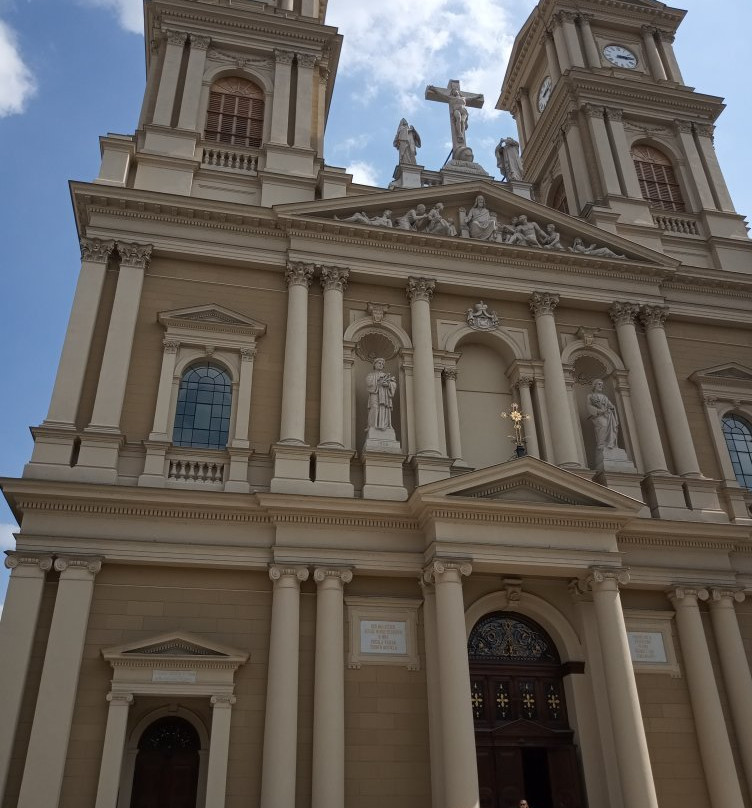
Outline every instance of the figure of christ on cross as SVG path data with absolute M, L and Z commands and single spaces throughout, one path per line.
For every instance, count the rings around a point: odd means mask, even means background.
M 485 100 L 482 94 L 472 93 L 461 91 L 459 80 L 450 80 L 447 87 L 443 88 L 430 85 L 426 87 L 425 96 L 426 100 L 449 104 L 450 122 L 453 148 L 452 153 L 452 159 L 467 159 L 467 146 L 465 134 L 468 127 L 468 114 L 467 107 L 482 108 Z

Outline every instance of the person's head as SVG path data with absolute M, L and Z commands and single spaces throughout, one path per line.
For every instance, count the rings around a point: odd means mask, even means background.
M 485 200 L 483 195 L 478 195 L 475 201 L 475 205 L 478 207 L 484 207 L 485 205 Z
M 522 799 L 519 803 L 519 808 L 529 808 L 528 801 L 527 803 L 526 799 Z
M 555 230 L 555 225 L 552 223 L 551 223 L 547 225 L 547 230 L 549 233 L 553 233 Z
M 383 218 L 388 219 L 390 219 L 392 215 L 392 211 L 389 209 L 383 211 Z
M 374 369 L 379 370 L 383 370 L 385 365 L 385 359 L 379 357 L 374 360 L 373 365 Z
M 604 382 L 600 379 L 595 379 L 592 383 L 592 390 L 595 392 L 602 392 L 604 387 Z
M 424 215 L 426 210 L 426 208 L 425 204 L 421 203 L 417 205 L 416 209 L 416 213 L 419 215 Z
M 435 204 L 434 208 L 437 212 L 441 213 L 442 212 L 444 207 L 443 203 L 439 202 Z
M 402 118 L 400 122 L 400 126 L 408 126 L 408 123 L 406 119 L 404 118 Z
M 519 223 L 524 225 L 525 224 L 527 223 L 527 216 L 525 215 L 520 215 L 519 218 Z

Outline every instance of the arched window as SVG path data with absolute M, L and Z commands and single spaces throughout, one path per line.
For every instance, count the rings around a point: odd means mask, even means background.
M 211 88 L 204 136 L 206 141 L 244 147 L 260 147 L 263 139 L 264 111 L 264 93 L 255 83 L 239 77 L 226 77 L 215 82 Z
M 569 215 L 569 207 L 564 184 L 563 179 L 560 178 L 554 182 L 552 193 L 550 195 L 549 207 Z
M 232 401 L 232 383 L 227 373 L 219 367 L 210 363 L 205 363 L 191 366 L 183 375 L 179 388 L 173 436 L 173 443 L 177 446 L 217 449 L 225 448 L 228 438 Z
M 746 419 L 734 414 L 729 414 L 723 418 L 723 431 L 737 481 L 743 487 L 752 490 L 752 426 Z
M 653 206 L 667 210 L 681 212 L 685 211 L 685 205 L 675 171 L 670 159 L 661 151 L 653 147 L 645 145 L 634 145 L 631 152 L 643 197 Z

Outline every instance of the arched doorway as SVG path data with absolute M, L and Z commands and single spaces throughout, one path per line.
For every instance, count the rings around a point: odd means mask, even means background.
M 568 722 L 563 683 L 563 670 L 556 647 L 546 632 L 529 618 L 510 612 L 494 612 L 483 617 L 474 626 L 468 641 L 471 681 L 471 698 L 474 718 L 481 808 L 517 808 L 520 799 L 526 799 L 532 808 L 584 808 L 581 795 L 579 770 L 572 732 Z
M 198 732 L 188 721 L 177 716 L 168 716 L 156 720 L 145 729 L 138 744 L 130 808 L 196 808 L 199 770 L 199 752 L 201 744 Z

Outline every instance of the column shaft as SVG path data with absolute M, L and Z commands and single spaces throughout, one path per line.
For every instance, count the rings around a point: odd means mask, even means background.
M 535 457 L 540 458 L 540 451 L 532 401 L 530 390 L 532 379 L 524 378 L 526 379 L 520 379 L 517 385 L 519 390 L 520 398 L 520 406 L 523 413 L 530 416 L 529 420 L 525 421 L 524 425 L 524 429 L 526 440 L 526 450 L 528 455 Z
M 579 467 L 577 448 L 575 444 L 568 396 L 559 347 L 554 312 L 560 296 L 535 292 L 531 298 L 530 306 L 535 318 L 540 353 L 544 363 L 545 391 L 549 418 L 551 427 L 554 461 L 557 465 Z
M 319 0 L 302 0 L 301 6 L 302 12 L 302 16 L 316 18 L 319 14 Z
M 444 370 L 448 438 L 449 442 L 449 456 L 454 460 L 462 460 L 461 431 L 456 382 L 457 376 L 457 370 L 453 368 Z
M 114 248 L 114 242 L 95 239 L 81 239 L 82 262 L 74 299 L 46 422 L 73 426 L 75 422 L 101 298 L 109 257 Z
M 434 384 L 434 363 L 430 303 L 435 286 L 435 281 L 423 278 L 409 278 L 408 295 L 410 299 L 414 353 L 415 427 L 417 435 L 417 454 L 439 454 L 437 413 Z
M 627 196 L 634 199 L 642 199 L 642 193 L 626 135 L 623 122 L 623 110 L 614 108 L 606 108 L 608 126 L 613 144 L 613 152 L 616 158 L 617 167 L 624 190 Z
M 296 262 L 288 265 L 286 276 L 288 287 L 288 302 L 282 395 L 280 441 L 284 443 L 305 444 L 305 420 L 307 356 L 308 292 L 314 269 L 314 265 Z
M 249 437 L 253 374 L 256 349 L 254 344 L 254 348 L 241 349 L 241 364 L 238 388 L 238 396 L 235 433 L 233 440 L 233 446 L 247 449 Z
M 532 135 L 535 125 L 536 118 L 531 101 L 529 90 L 523 87 L 520 91 L 520 99 L 522 108 L 524 112 L 524 117 L 527 128 L 528 138 Z
M 621 195 L 621 186 L 605 123 L 603 108 L 586 105 L 585 112 L 587 117 L 593 144 L 597 155 L 599 172 L 601 178 L 602 190 L 607 195 Z
M 424 599 L 423 606 L 424 635 L 426 662 L 426 686 L 428 702 L 429 736 L 432 808 L 444 808 L 443 775 L 444 770 L 442 740 L 443 736 L 440 679 L 440 671 L 438 661 L 438 638 L 436 620 L 436 599 L 434 587 L 421 581 Z
M 111 315 L 90 426 L 115 431 L 119 430 L 134 336 L 145 272 L 151 255 L 152 246 L 118 243 L 118 249 L 121 259 L 116 291 Z
M 566 41 L 560 20 L 557 17 L 553 23 L 553 37 L 561 73 L 564 73 L 571 68 L 572 64 L 569 55 Z
M 683 121 L 675 121 L 675 129 L 681 144 L 682 150 L 686 158 L 688 171 L 693 181 L 696 201 L 701 209 L 710 210 L 716 210 L 716 205 L 694 138 L 691 123 Z
M 164 347 L 157 401 L 152 431 L 150 441 L 159 439 L 168 440 L 170 425 L 168 421 L 178 348 L 180 343 L 176 341 L 163 341 Z
M 571 12 L 560 12 L 562 17 L 562 26 L 569 56 L 571 62 L 574 67 L 585 67 L 583 58 L 582 49 L 580 45 L 575 22 L 575 15 Z
M 125 693 L 110 693 L 107 697 L 109 704 L 108 715 L 96 799 L 95 808 L 116 808 L 120 783 L 126 739 L 127 726 L 130 707 L 133 702 L 133 694 Z
M 678 474 L 687 477 L 702 477 L 693 443 L 692 435 L 673 363 L 664 326 L 668 308 L 644 306 L 641 312 L 641 318 L 645 327 L 649 352 L 654 371 L 659 398 L 662 406 L 669 442 Z
M 187 34 L 182 32 L 170 31 L 167 34 L 167 43 L 163 63 L 162 70 L 153 119 L 153 124 L 170 127 L 175 104 L 180 70 L 185 43 L 187 39 Z
M 198 114 L 203 82 L 204 71 L 206 62 L 207 50 L 210 44 L 210 37 L 190 34 L 190 50 L 178 123 L 178 128 L 189 130 L 200 131 L 202 128 L 198 120 Z
M 743 808 L 744 804 L 732 752 L 698 603 L 698 598 L 707 599 L 708 591 L 678 588 L 668 593 L 676 611 L 676 619 L 684 666 L 696 728 L 696 734 L 711 801 L 712 808 Z
M 209 808 L 213 806 L 224 808 L 226 801 L 227 775 L 229 754 L 232 707 L 236 700 L 233 695 L 220 695 L 211 697 L 212 711 L 212 722 L 206 786 L 206 796 L 205 805 Z
M 684 82 L 682 75 L 675 53 L 673 46 L 674 40 L 674 35 L 666 31 L 659 31 L 659 37 L 669 80 L 673 81 L 679 84 L 683 84 Z
M 353 579 L 350 570 L 329 570 L 317 568 L 314 575 L 317 586 L 317 601 L 314 702 L 312 793 L 311 808 L 344 808 L 345 725 L 344 714 L 344 627 L 343 584 Z
M 343 426 L 344 382 L 344 367 L 343 344 L 344 320 L 343 301 L 350 270 L 336 267 L 321 267 L 321 281 L 324 292 L 323 337 L 321 368 L 321 400 L 319 445 L 340 448 L 344 446 Z
M 645 466 L 646 473 L 667 473 L 667 468 L 654 408 L 635 328 L 635 320 L 639 309 L 638 305 L 627 303 L 615 303 L 609 312 L 615 324 L 622 357 L 629 373 L 630 390 L 635 401 L 635 418 L 638 428 L 638 439 Z
M 292 61 L 295 55 L 291 52 L 275 50 L 274 96 L 273 97 L 270 142 L 279 145 L 288 145 L 288 134 L 290 99 Z
M 306 54 L 298 54 L 297 59 L 297 85 L 296 108 L 294 135 L 294 147 L 308 149 L 312 146 L 311 142 L 313 111 L 313 89 L 315 56 Z
M 743 767 L 746 777 L 748 788 L 752 789 L 752 710 L 752 677 L 734 604 L 744 600 L 744 593 L 716 589 L 711 593 L 710 610 L 714 634 L 719 654 L 722 672 Z
M 713 141 L 713 127 L 709 125 L 702 126 L 694 125 L 696 144 L 706 169 L 707 175 L 719 207 L 723 212 L 736 213 L 735 208 L 728 189 L 723 172 L 720 166 Z
M 591 580 L 603 665 L 612 717 L 623 798 L 625 808 L 658 808 L 657 800 L 646 739 L 620 598 L 617 574 L 609 571 L 595 571 Z
M 58 557 L 54 563 L 55 569 L 61 573 L 43 667 L 17 808 L 44 808 L 57 806 L 60 797 L 74 707 L 95 576 L 101 566 L 101 560 L 83 557 Z
M 594 36 L 590 24 L 590 18 L 586 15 L 580 15 L 579 19 L 588 67 L 593 68 L 601 68 L 601 56 Z
M 545 36 L 545 44 L 548 68 L 553 83 L 555 84 L 561 76 L 561 70 L 556 50 L 555 42 L 552 33 L 547 32 Z
M 264 736 L 260 808 L 295 808 L 297 747 L 300 582 L 308 579 L 308 570 L 303 567 L 285 569 L 275 566 L 270 569 L 270 576 L 274 582 Z
M 567 202 L 569 207 L 569 211 L 573 216 L 579 211 L 578 204 L 578 196 L 574 182 L 573 173 L 567 145 L 563 134 L 560 134 L 557 139 L 557 149 L 559 161 L 562 172 L 562 179 L 565 189 Z
M 5 566 L 11 569 L 0 626 L 0 692 L 3 696 L 0 700 L 0 800 L 4 793 L 30 660 L 47 571 L 51 569 L 53 557 L 40 554 L 11 552 L 5 560 Z
M 577 195 L 576 202 L 578 206 L 577 211 L 581 210 L 589 203 L 593 201 L 594 196 L 590 179 L 589 168 L 579 127 L 579 117 L 577 112 L 572 112 L 570 116 L 564 132 L 570 158 Z
M 652 75 L 654 79 L 661 81 L 667 81 L 667 76 L 658 49 L 655 37 L 656 29 L 649 26 L 643 26 L 642 31 L 642 37 L 645 50 Z
M 471 565 L 436 561 L 426 572 L 435 584 L 436 602 L 436 624 L 442 716 L 442 737 L 445 808 L 478 808 L 479 798 L 474 726 L 470 698 L 470 682 L 462 584 L 462 576 L 471 574 Z

